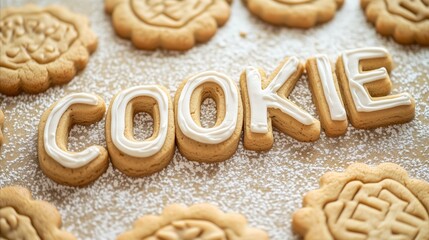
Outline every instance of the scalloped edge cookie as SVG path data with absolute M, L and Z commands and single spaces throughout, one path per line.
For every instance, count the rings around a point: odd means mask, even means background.
M 14 8 L 13 7 L 1 9 L 0 14 L 2 19 L 14 14 L 22 14 L 46 12 L 61 20 L 74 25 L 76 30 L 79 34 L 78 38 L 70 45 L 68 50 L 62 54 L 56 59 L 46 64 L 40 64 L 32 60 L 28 61 L 21 67 L 15 70 L 3 67 L 0 67 L 0 93 L 13 96 L 23 92 L 34 94 L 44 92 L 50 87 L 56 85 L 61 85 L 70 82 L 74 77 L 78 71 L 83 69 L 87 64 L 90 53 L 94 52 L 97 47 L 97 38 L 89 26 L 89 20 L 84 16 L 76 14 L 63 7 L 54 5 L 43 8 L 33 5 L 27 5 L 22 7 Z
M 161 216 L 146 215 L 136 221 L 133 226 L 133 229 L 118 236 L 117 240 L 134 240 L 146 238 L 152 236 L 157 237 L 169 234 L 158 230 L 170 225 L 179 227 L 181 220 L 199 220 L 211 222 L 216 227 L 224 230 L 225 234 L 229 239 L 244 240 L 265 240 L 269 239 L 267 233 L 262 230 L 248 227 L 246 219 L 242 215 L 235 213 L 225 213 L 214 206 L 210 204 L 205 203 L 203 204 L 197 204 L 189 207 L 179 204 L 174 204 L 166 207 Z
M 0 146 L 4 143 L 4 139 L 2 131 L 3 127 L 3 126 L 5 119 L 4 115 L 1 109 L 0 110 Z
M 251 13 L 255 15 L 265 22 L 276 25 L 283 25 L 289 27 L 302 28 L 307 29 L 319 24 L 327 22 L 333 19 L 337 10 L 341 8 L 345 0 L 308 0 L 307 2 L 299 3 L 283 3 L 277 0 L 243 0 L 247 6 Z
M 232 0 L 213 0 L 214 4 L 192 19 L 183 26 L 176 28 L 160 26 L 156 26 L 145 23 L 134 14 L 128 0 L 105 0 L 105 11 L 112 15 L 112 23 L 116 32 L 120 37 L 130 39 L 136 48 L 147 50 L 154 50 L 158 48 L 183 51 L 191 49 L 197 43 L 203 43 L 208 41 L 214 36 L 217 31 L 218 27 L 222 26 L 226 23 L 230 16 L 230 4 Z
M 0 209 L 11 207 L 19 214 L 30 218 L 31 224 L 37 232 L 40 239 L 49 240 L 54 240 L 58 239 L 65 240 L 72 240 L 76 239 L 73 235 L 60 229 L 62 224 L 61 217 L 55 206 L 47 202 L 33 199 L 29 190 L 23 187 L 17 186 L 8 186 L 0 189 Z M 2 228 L 14 222 L 13 219 L 0 218 L 0 224 Z M 26 236 L 30 238 L 35 236 Z M 29 234 L 28 230 L 25 234 Z M 15 220 L 19 221 L 15 217 Z
M 385 0 L 361 0 L 361 6 L 365 12 L 365 14 L 368 20 L 375 25 L 377 32 L 384 36 L 392 36 L 394 40 L 398 43 L 403 44 L 415 44 L 415 43 L 426 46 L 429 46 L 429 19 L 424 20 L 420 22 L 414 22 L 396 14 L 392 14 L 392 13 L 388 11 Z M 428 10 L 429 12 L 429 5 Z
M 364 183 L 378 183 L 386 179 L 390 179 L 401 184 L 407 189 L 419 200 L 423 207 L 429 210 L 429 183 L 422 180 L 413 179 L 409 178 L 407 171 L 398 165 L 391 163 L 384 163 L 375 167 L 371 167 L 362 163 L 356 163 L 351 165 L 343 173 L 330 172 L 323 175 L 320 180 L 320 188 L 309 192 L 304 196 L 303 203 L 303 208 L 296 211 L 293 215 L 293 227 L 294 231 L 304 237 L 305 240 L 326 239 L 334 239 L 327 225 L 327 219 L 323 209 L 325 205 L 334 200 L 338 199 L 340 192 L 343 190 L 344 186 L 352 181 L 360 181 Z M 427 228 L 427 232 L 422 234 L 429 234 L 429 228 Z

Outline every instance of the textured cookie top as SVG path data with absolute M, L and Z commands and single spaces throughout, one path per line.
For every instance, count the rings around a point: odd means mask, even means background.
M 327 22 L 333 18 L 337 9 L 341 7 L 345 0 L 245 0 L 247 6 L 252 13 L 266 22 L 277 25 L 284 25 L 289 27 L 308 28 L 315 26 L 317 24 Z
M 88 21 L 85 17 L 72 13 L 66 9 L 58 6 L 50 6 L 43 9 L 33 5 L 27 5 L 20 8 L 6 8 L 1 10 L 0 29 L 1 35 L 0 50 L 0 92 L 9 95 L 15 95 L 22 91 L 32 93 L 36 93 L 44 91 L 51 85 L 66 83 L 72 79 L 76 71 L 82 69 L 88 60 L 88 54 L 96 49 L 97 39 L 88 26 Z
M 344 173 L 327 173 L 321 179 L 321 189 L 309 192 L 304 198 L 304 208 L 299 210 L 294 214 L 293 221 L 294 229 L 307 239 L 426 239 L 429 235 L 429 183 L 409 178 L 406 171 L 397 165 L 389 163 L 379 165 L 373 169 L 366 164 L 352 164 Z
M 112 14 L 114 27 L 118 35 L 125 38 L 130 38 L 136 47 L 143 49 L 150 50 L 158 48 L 163 48 L 173 50 L 186 50 L 192 48 L 196 42 L 206 42 L 214 35 L 218 27 L 224 25 L 229 18 L 230 12 L 229 1 L 225 0 L 157 0 L 153 1 L 149 0 L 105 0 L 105 11 Z
M 62 225 L 60 216 L 56 208 L 47 202 L 33 200 L 30 193 L 27 189 L 20 187 L 14 186 L 0 189 L 0 239 L 19 240 L 17 239 L 48 240 L 54 240 L 58 239 L 65 240 L 70 240 L 75 239 L 72 235 L 59 229 Z
M 429 45 L 429 0 L 361 0 L 361 5 L 365 10 L 367 18 L 375 25 L 379 33 L 386 36 L 392 36 L 398 43 L 405 44 L 410 44 L 417 43 L 423 45 Z
M 118 240 L 125 239 L 129 240 L 138 239 L 165 240 L 163 239 L 180 240 L 196 239 L 207 240 L 229 240 L 234 239 L 238 240 L 242 239 L 251 240 L 261 240 L 268 239 L 268 235 L 264 231 L 247 227 L 247 221 L 242 215 L 230 213 L 224 213 L 215 207 L 209 204 L 199 204 L 188 207 L 176 204 L 166 207 L 161 216 L 145 216 L 136 221 L 132 230 L 119 236 Z

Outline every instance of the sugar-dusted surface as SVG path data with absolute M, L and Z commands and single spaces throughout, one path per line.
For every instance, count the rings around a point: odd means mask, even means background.
M 301 206 L 302 195 L 308 191 L 317 188 L 319 176 L 328 171 L 340 171 L 355 161 L 371 164 L 394 161 L 407 169 L 411 176 L 429 181 L 429 50 L 415 46 L 402 46 L 377 34 L 372 25 L 367 22 L 356 0 L 348 0 L 333 21 L 319 27 L 306 31 L 270 26 L 249 15 L 242 2 L 237 0 L 233 4 L 232 18 L 208 44 L 201 44 L 186 53 L 160 51 L 148 52 L 135 49 L 129 41 L 118 38 L 113 32 L 109 16 L 104 13 L 102 1 L 74 0 L 61 3 L 74 11 L 87 15 L 91 20 L 93 29 L 99 37 L 99 47 L 90 59 L 89 65 L 68 85 L 53 88 L 39 95 L 21 95 L 17 97 L 6 97 L 0 94 L 0 105 L 6 116 L 5 130 L 6 142 L 0 152 L 0 186 L 18 184 L 31 188 L 36 199 L 45 199 L 55 204 L 61 212 L 65 229 L 73 233 L 81 239 L 113 239 L 118 234 L 130 228 L 135 219 L 144 214 L 158 214 L 165 205 L 172 203 L 186 203 L 212 202 L 223 210 L 239 212 L 245 215 L 252 226 L 266 229 L 272 238 L 281 240 L 295 237 L 291 230 L 291 214 Z M 122 89 L 141 84 L 161 84 L 169 88 L 172 95 L 183 78 L 190 74 L 205 70 L 216 70 L 228 74 L 237 82 L 241 71 L 248 65 L 262 66 L 271 72 L 284 56 L 294 55 L 303 60 L 312 55 L 326 53 L 333 61 L 342 50 L 369 46 L 385 46 L 393 56 L 396 66 L 392 74 L 395 92 L 409 92 L 416 98 L 416 119 L 410 123 L 367 131 L 350 128 L 345 136 L 338 138 L 328 138 L 323 134 L 317 143 L 300 143 L 281 133 L 275 131 L 275 144 L 271 152 L 259 153 L 244 150 L 241 142 L 234 157 L 223 163 L 210 165 L 189 162 L 178 153 L 168 167 L 159 173 L 146 178 L 135 179 L 129 178 L 112 168 L 93 184 L 82 189 L 59 186 L 45 177 L 38 166 L 36 146 L 38 121 L 44 110 L 67 93 L 83 91 L 99 94 L 109 103 L 113 95 Z M 73 127 L 70 139 L 70 148 L 76 150 L 92 144 L 105 145 L 104 120 L 89 127 Z M 292 94 L 291 99 L 316 117 L 305 75 Z M 20 0 L 0 0 L 1 8 L 8 6 L 19 6 L 32 1 Z M 58 1 L 40 0 L 40 6 Z M 135 120 L 146 119 L 143 115 L 138 115 Z M 143 134 L 142 128 L 138 128 L 135 134 Z M 208 106 L 206 111 L 213 111 L 213 107 Z

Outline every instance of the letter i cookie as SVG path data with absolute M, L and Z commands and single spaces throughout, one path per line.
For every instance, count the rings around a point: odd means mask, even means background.
M 135 177 L 148 175 L 161 170 L 166 166 L 174 156 L 175 148 L 175 130 L 173 105 L 168 90 L 161 86 L 151 85 L 139 86 L 127 89 L 116 95 L 112 100 L 108 111 L 106 123 L 106 135 L 108 151 L 113 165 L 126 175 Z M 133 121 L 135 114 L 142 111 L 148 113 L 152 116 L 154 124 L 154 131 L 151 137 L 143 141 L 136 141 L 133 136 Z
M 74 124 L 88 125 L 103 118 L 105 111 L 105 103 L 101 98 L 94 94 L 76 93 L 66 96 L 54 104 L 47 110 L 43 114 L 39 125 L 38 142 L 38 149 L 39 163 L 42 170 L 48 177 L 58 183 L 73 186 L 84 186 L 96 180 L 99 176 L 105 172 L 108 166 L 108 154 L 106 149 L 100 146 L 92 146 L 80 152 L 71 152 L 67 150 L 67 146 L 68 132 Z
M 3 134 L 2 131 L 3 126 L 4 122 L 4 115 L 2 111 L 0 109 L 0 147 L 3 144 L 4 140 Z
M 239 91 L 232 79 L 225 75 L 214 71 L 209 71 L 195 74 L 189 78 L 184 80 L 177 90 L 175 97 L 175 117 L 177 145 L 180 152 L 189 160 L 203 162 L 217 162 L 229 159 L 236 151 L 240 139 L 243 122 L 243 109 Z M 201 127 L 200 116 L 201 103 L 207 98 L 212 98 L 216 102 L 217 110 L 217 119 L 214 127 L 208 128 Z
M 245 148 L 258 151 L 269 150 L 273 144 L 273 138 L 272 125 L 281 131 L 300 141 L 310 142 L 319 139 L 320 133 L 320 122 L 309 114 L 287 99 L 303 72 L 304 67 L 296 57 L 292 57 L 284 60 L 268 78 L 262 69 L 249 67 L 241 74 L 240 83 L 243 98 L 244 112 L 244 144 Z
M 341 92 L 340 92 L 336 76 L 332 68 L 330 61 L 326 55 L 321 55 L 308 59 L 306 63 L 306 69 L 310 88 L 312 92 L 313 99 L 320 117 L 321 125 L 327 136 L 333 137 L 343 135 L 347 130 L 348 124 L 346 112 L 341 97 Z
M 393 67 L 392 59 L 386 49 L 382 48 L 362 48 L 346 51 L 338 58 L 336 70 L 340 85 L 342 89 L 343 97 L 351 124 L 356 128 L 363 129 L 375 128 L 393 124 L 405 123 L 411 121 L 415 115 L 415 100 L 407 93 L 403 93 L 389 96 L 392 86 L 389 73 Z

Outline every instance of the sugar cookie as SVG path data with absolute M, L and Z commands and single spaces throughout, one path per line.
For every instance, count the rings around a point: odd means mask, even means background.
M 273 144 L 273 138 L 272 125 L 287 134 L 300 141 L 314 141 L 320 138 L 320 122 L 308 113 L 297 106 L 289 100 L 287 98 L 292 91 L 296 83 L 302 74 L 304 68 L 302 63 L 295 57 L 289 57 L 282 62 L 268 78 L 263 70 L 252 67 L 247 67 L 245 71 L 241 74 L 240 82 L 241 92 L 243 97 L 244 113 L 244 145 L 246 149 L 261 151 L 270 149 Z
M 68 130 L 75 124 L 88 125 L 103 118 L 105 111 L 105 104 L 102 98 L 92 94 L 82 93 L 75 93 L 66 96 L 54 104 L 47 110 L 43 114 L 39 125 L 38 142 L 38 149 L 39 163 L 42 170 L 49 178 L 61 184 L 76 186 L 84 186 L 94 181 L 102 174 L 106 171 L 109 163 L 107 150 L 100 146 L 92 146 L 80 152 L 71 152 L 67 151 Z
M 355 128 L 364 129 L 375 128 L 392 124 L 396 124 L 408 122 L 414 118 L 415 112 L 415 104 L 414 100 L 409 94 L 405 93 L 390 95 L 392 84 L 388 74 L 393 68 L 392 60 L 386 49 L 380 48 L 362 48 L 343 52 L 337 61 L 336 71 L 342 91 L 350 122 Z
M 2 111 L 0 109 L 0 147 L 3 144 L 4 140 L 3 134 L 2 132 L 4 121 L 4 115 Z
M 180 152 L 189 160 L 203 162 L 217 162 L 229 159 L 236 151 L 240 138 L 243 122 L 243 108 L 239 90 L 231 78 L 223 74 L 212 71 L 208 71 L 196 74 L 184 80 L 177 90 L 175 97 L 175 117 L 177 145 Z M 212 98 L 216 102 L 217 112 L 217 119 L 214 127 L 210 128 L 202 128 L 200 121 L 200 110 L 201 103 L 207 98 Z
M 162 48 L 172 50 L 187 50 L 191 48 L 198 42 L 206 42 L 213 37 L 217 30 L 218 26 L 224 25 L 230 17 L 230 7 L 227 0 L 161 0 L 157 1 L 137 0 L 105 0 L 105 11 L 112 14 L 113 25 L 117 34 L 121 37 L 130 39 L 137 48 L 149 50 L 153 50 L 157 48 Z
M 307 240 L 328 239 L 429 239 L 429 196 L 429 183 L 424 181 L 409 178 L 407 172 L 396 164 L 386 163 L 373 168 L 363 164 L 358 163 L 352 165 L 343 173 L 327 173 L 320 179 L 320 189 L 309 192 L 304 196 L 303 208 L 293 214 L 293 229 Z
M 348 124 L 346 112 L 341 98 L 341 94 L 335 73 L 332 68 L 330 61 L 326 55 L 318 55 L 320 56 L 313 57 L 307 60 L 306 65 L 306 70 L 308 77 L 309 85 L 312 92 L 312 97 L 317 109 L 320 119 L 321 125 L 327 136 L 334 137 L 342 135 L 347 131 Z
M 97 38 L 89 27 L 89 23 L 86 17 L 75 14 L 62 7 L 56 6 L 51 6 L 44 8 L 40 8 L 34 5 L 27 5 L 20 8 L 6 8 L 0 10 L 0 31 L 3 37 L 1 42 L 0 61 L 0 93 L 7 95 L 16 95 L 22 92 L 31 93 L 39 93 L 47 90 L 50 86 L 68 83 L 74 77 L 77 72 L 86 66 L 89 56 L 97 48 Z
M 289 27 L 306 28 L 310 28 L 318 24 L 330 21 L 334 16 L 336 12 L 343 4 L 344 0 L 244 0 L 251 13 L 257 16 L 264 21 L 276 25 L 284 25 Z
M 32 199 L 31 193 L 25 188 L 16 186 L 9 186 L 0 189 L 0 239 L 8 239 L 13 240 L 17 239 L 46 240 L 74 240 L 76 238 L 70 234 L 60 229 L 62 224 L 60 215 L 58 211 L 54 206 L 47 202 Z
M 374 24 L 379 33 L 385 36 L 393 36 L 395 41 L 401 44 L 410 44 L 417 43 L 423 45 L 429 45 L 429 0 L 361 0 L 361 6 L 365 11 L 367 19 Z
M 173 106 L 170 95 L 169 90 L 163 87 L 155 85 L 148 85 L 129 88 L 118 93 L 112 100 L 108 111 L 106 123 L 106 135 L 108 151 L 112 162 L 114 166 L 127 175 L 135 177 L 148 175 L 161 170 L 166 166 L 174 156 L 175 148 L 175 131 Z M 133 121 L 135 114 L 143 111 L 148 113 L 152 116 L 154 124 L 154 131 L 151 137 L 143 141 L 136 141 L 133 136 Z
M 241 240 L 269 240 L 268 234 L 265 231 L 248 227 L 246 219 L 242 215 L 234 213 L 224 213 L 215 207 L 209 204 L 198 204 L 188 207 L 177 204 L 166 206 L 161 216 L 146 215 L 139 219 L 134 224 L 133 229 L 118 236 L 117 240 L 133 240 L 142 239 L 161 240 L 168 239 L 175 240 L 184 239 L 189 240 L 196 239 L 207 240 L 211 239 L 222 240 L 230 239 Z

